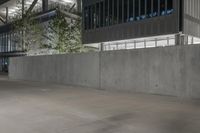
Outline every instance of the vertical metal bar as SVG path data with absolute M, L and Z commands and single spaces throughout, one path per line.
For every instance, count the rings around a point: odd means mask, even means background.
M 43 12 L 48 11 L 48 0 L 42 0 L 42 6 Z M 81 0 L 77 0 L 79 1 Z M 77 2 L 77 4 L 78 4 L 78 3 Z M 77 5 L 77 7 L 78 7 L 78 6 Z
M 108 18 L 107 22 L 108 20 L 107 26 L 109 26 L 110 22 L 110 5 L 109 7 L 110 3 L 110 0 L 108 0 L 107 5 L 108 3 L 107 7 L 108 5 L 107 9 L 108 7 L 108 11 L 107 18 L 108 16 L 107 20 Z
M 136 49 L 136 41 L 134 39 L 134 49 Z
M 157 44 L 157 38 L 155 38 L 155 47 L 159 46 Z
M 135 20 L 135 7 L 136 9 L 135 4 L 135 0 L 133 0 L 133 20 Z
M 139 12 L 139 18 L 141 15 L 141 0 L 139 0 L 139 9 L 138 7 L 139 11 L 138 14 Z M 136 6 L 138 6 L 137 4 Z
M 119 0 L 117 0 L 117 25 L 119 22 Z
M 167 46 L 169 46 L 169 37 L 167 37 Z
M 122 0 L 122 9 L 121 7 L 122 11 L 122 17 L 121 15 L 122 19 L 122 24 L 124 21 L 124 0 Z
M 151 15 L 153 14 L 153 10 L 154 6 L 153 8 L 153 2 L 155 1 L 151 0 Z
M 8 23 L 8 18 L 9 12 L 8 7 L 6 7 L 6 23 Z
M 129 11 L 129 4 L 130 6 L 129 0 L 127 0 L 127 19 L 128 21 L 130 17 L 129 14 L 130 16 Z
M 158 0 L 158 16 L 160 16 L 160 0 Z
M 24 16 L 25 10 L 24 12 L 25 8 L 24 6 L 25 4 L 25 0 L 22 0 L 22 19 Z
M 106 22 L 105 15 L 105 11 L 106 13 L 105 8 L 105 0 L 103 2 L 103 28 L 106 24 L 106 23 L 105 20 Z
M 147 16 L 147 0 L 145 0 L 145 16 Z
M 115 15 L 114 8 L 114 2 L 116 2 L 116 0 L 112 0 L 112 16 L 111 25 L 115 24 L 113 23 L 114 19 L 114 13 Z

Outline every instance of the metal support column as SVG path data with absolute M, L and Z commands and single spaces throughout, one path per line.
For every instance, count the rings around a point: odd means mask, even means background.
M 9 12 L 8 7 L 6 7 L 6 23 L 8 23 L 8 18 Z
M 42 0 L 42 6 L 43 12 L 48 11 L 48 0 Z
M 22 19 L 24 17 L 25 11 L 25 5 L 24 7 L 25 3 L 25 0 L 22 0 Z

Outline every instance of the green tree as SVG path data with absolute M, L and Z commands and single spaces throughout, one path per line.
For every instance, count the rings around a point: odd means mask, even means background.
M 51 21 L 49 23 L 50 42 L 52 43 L 46 47 L 50 47 L 55 49 L 62 53 L 73 53 L 80 52 L 84 51 L 84 46 L 82 45 L 81 38 L 81 20 L 72 21 L 71 19 L 67 18 L 61 13 L 59 12 L 57 16 Z

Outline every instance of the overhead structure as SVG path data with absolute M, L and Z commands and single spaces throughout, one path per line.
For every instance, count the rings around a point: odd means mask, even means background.
M 31 19 L 39 20 L 40 23 L 46 22 L 50 20 L 55 17 L 58 12 L 60 12 L 64 14 L 66 18 L 70 19 L 71 20 L 78 20 L 82 17 L 78 16 L 80 15 L 81 8 L 79 7 L 81 2 L 79 1 L 81 0 L 20 0 L 19 4 L 17 1 L 19 0 L 0 0 L 0 72 L 3 71 L 8 71 L 9 58 L 12 57 L 21 56 L 25 56 L 26 54 L 26 50 L 23 41 L 23 39 L 16 41 L 14 38 L 16 35 L 23 36 L 23 31 L 12 31 L 12 26 L 13 22 L 17 19 L 20 19 L 30 14 L 30 13 L 34 13 L 35 14 L 31 16 Z

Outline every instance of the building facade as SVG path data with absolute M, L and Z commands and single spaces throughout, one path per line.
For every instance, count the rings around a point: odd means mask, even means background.
M 196 37 L 200 37 L 200 11 L 199 13 L 200 5 L 200 0 L 83 0 L 83 40 L 84 44 L 89 44 L 109 42 L 126 40 L 158 36 L 169 35 L 174 35 L 174 44 L 182 43 L 181 39 L 185 40 L 185 36 L 182 39 L 183 35 L 190 35 Z M 170 42 L 169 38 L 171 38 L 171 36 L 166 37 L 166 41 Z

